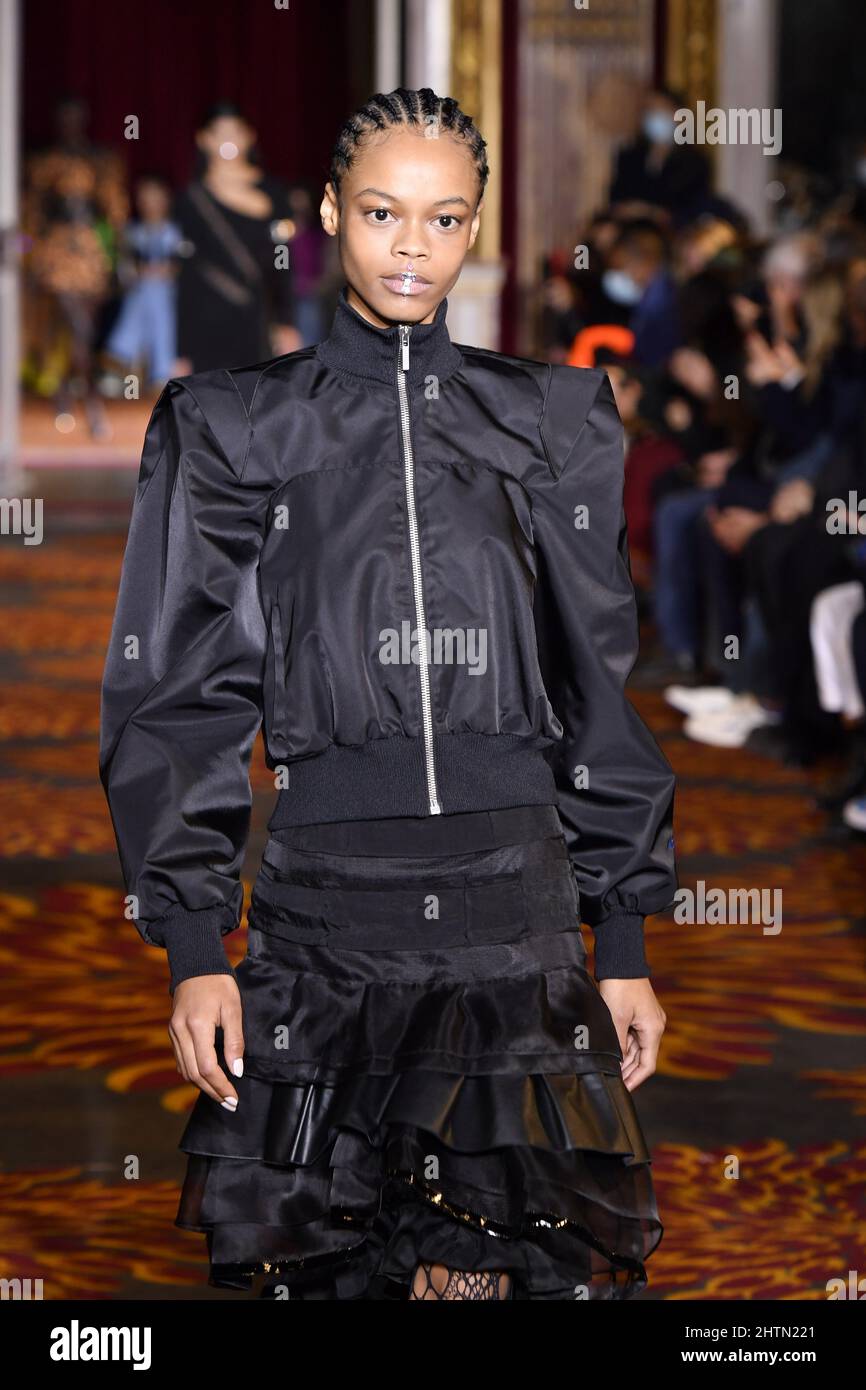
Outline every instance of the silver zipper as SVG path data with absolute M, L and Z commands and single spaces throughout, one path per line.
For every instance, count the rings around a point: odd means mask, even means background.
M 409 368 L 409 347 L 410 325 L 400 324 L 401 344 L 401 356 L 397 368 L 397 380 L 401 417 L 404 454 L 404 465 L 417 627 L 420 646 L 420 660 L 419 667 L 429 807 L 429 814 L 441 814 L 436 784 L 433 749 L 433 734 L 430 693 L 428 636 L 423 602 L 420 552 L 414 492 L 414 465 L 411 442 L 410 421 L 405 375 Z

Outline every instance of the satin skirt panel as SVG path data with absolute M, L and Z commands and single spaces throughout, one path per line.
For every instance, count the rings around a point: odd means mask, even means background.
M 460 815 L 315 825 L 279 832 L 267 845 L 251 897 L 247 955 L 236 971 L 243 1005 L 244 1076 L 233 1081 L 240 1100 L 235 1115 L 200 1093 L 179 1144 L 189 1157 L 176 1225 L 207 1233 L 211 1284 L 307 1298 L 405 1298 L 420 1261 L 466 1270 L 508 1270 L 518 1299 L 627 1298 L 646 1286 L 645 1260 L 662 1238 L 646 1143 L 620 1068 L 622 1055 L 611 1015 L 586 967 L 577 888 L 555 806 L 529 806 Z M 227 1072 L 219 1029 L 217 1057 Z

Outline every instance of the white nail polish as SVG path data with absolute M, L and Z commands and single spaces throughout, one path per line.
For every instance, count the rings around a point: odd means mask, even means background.
M 239 1078 L 243 1075 L 243 1058 L 238 1058 L 233 1062 L 232 1067 L 233 1074 Z
M 222 1107 L 231 1110 L 232 1112 L 236 1111 L 237 1105 L 237 1101 L 232 1098 L 226 1098 L 221 1103 Z

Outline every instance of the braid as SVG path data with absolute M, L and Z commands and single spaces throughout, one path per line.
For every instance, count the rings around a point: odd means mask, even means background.
M 377 93 L 353 113 L 343 126 L 332 152 L 329 175 L 339 202 L 341 184 L 365 138 L 376 132 L 399 126 L 411 126 L 448 132 L 465 143 L 474 162 L 480 185 L 479 198 L 483 194 L 489 174 L 486 156 L 486 144 L 472 120 L 461 110 L 454 98 L 437 96 L 430 88 L 408 89 L 400 87 L 387 94 Z

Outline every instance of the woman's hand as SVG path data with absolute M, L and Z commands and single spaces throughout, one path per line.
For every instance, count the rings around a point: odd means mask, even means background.
M 797 384 L 795 378 L 801 379 L 805 372 L 804 364 L 788 341 L 782 337 L 778 337 L 771 346 L 761 334 L 754 330 L 746 336 L 745 343 L 747 360 L 746 373 L 749 382 L 758 387 L 773 383 L 783 382 L 787 377 L 792 384 Z
M 769 508 L 770 520 L 778 524 L 789 524 L 812 511 L 815 496 L 815 489 L 812 483 L 803 478 L 794 478 L 778 487 L 772 497 Z
M 756 512 L 748 508 L 733 506 L 720 509 L 714 506 L 709 506 L 706 511 L 710 528 L 716 540 L 724 549 L 733 554 L 739 554 L 756 531 L 766 526 L 770 522 L 769 514 L 765 512 Z
M 780 381 L 785 371 L 780 358 L 763 335 L 754 329 L 745 337 L 746 367 L 746 376 L 750 383 L 757 387 Z
M 179 984 L 174 991 L 174 1006 L 168 1029 L 181 1075 L 233 1112 L 238 1102 L 237 1092 L 218 1064 L 214 1043 L 216 1026 L 222 1026 L 225 1060 L 236 1076 L 242 1075 L 244 1044 L 242 1026 L 242 1009 L 240 992 L 234 977 L 228 974 L 192 976 Z
M 666 1023 L 666 1016 L 652 989 L 649 979 L 645 977 L 634 979 L 604 979 L 598 983 L 599 991 L 612 1016 L 623 1055 L 622 1076 L 629 1091 L 634 1090 L 655 1071 L 660 1042 Z

